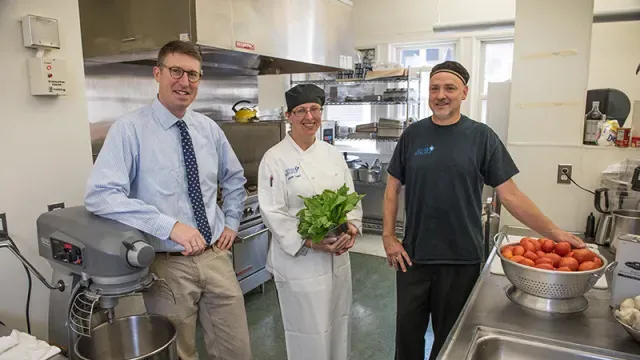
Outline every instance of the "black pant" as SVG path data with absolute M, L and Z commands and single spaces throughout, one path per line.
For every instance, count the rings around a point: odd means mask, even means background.
M 462 309 L 478 278 L 480 271 L 480 264 L 468 265 L 423 265 L 414 263 L 413 266 L 407 268 L 407 272 L 397 271 L 397 290 L 396 343 L 396 360 L 425 360 L 425 334 L 427 330 L 430 316 L 431 316 L 434 333 L 434 341 L 429 360 L 435 359 L 440 351 L 449 333 L 452 329 Z

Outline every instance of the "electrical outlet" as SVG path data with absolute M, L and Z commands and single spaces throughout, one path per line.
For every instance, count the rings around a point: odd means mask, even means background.
M 6 213 L 0 213 L 0 234 L 8 234 L 8 230 L 7 223 Z
M 559 164 L 557 170 L 557 183 L 560 184 L 571 184 L 571 180 L 570 179 L 572 176 L 572 165 L 570 164 Z
M 58 209 L 63 209 L 65 207 L 64 202 L 60 202 L 62 203 L 56 203 L 48 205 L 48 211 L 52 211 Z

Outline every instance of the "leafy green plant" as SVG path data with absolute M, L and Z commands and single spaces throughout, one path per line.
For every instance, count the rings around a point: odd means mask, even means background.
M 316 243 L 321 242 L 328 232 L 332 229 L 347 222 L 347 214 L 355 208 L 360 200 L 365 196 L 355 192 L 349 193 L 349 189 L 345 183 L 338 191 L 325 190 L 320 194 L 309 197 L 298 196 L 304 200 L 305 207 L 296 214 L 299 219 L 298 232 L 304 239 L 309 239 Z

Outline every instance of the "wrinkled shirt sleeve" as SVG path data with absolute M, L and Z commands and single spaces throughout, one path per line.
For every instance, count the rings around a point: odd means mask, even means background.
M 116 121 L 111 127 L 89 176 L 85 192 L 85 206 L 87 210 L 97 215 L 120 222 L 164 240 L 169 238 L 171 231 L 177 220 L 160 212 L 156 207 L 147 204 L 139 199 L 129 198 L 131 190 L 131 182 L 136 176 L 139 157 L 137 140 L 134 128 L 125 122 Z
M 258 190 L 261 215 L 264 222 L 271 232 L 274 239 L 284 252 L 292 256 L 303 254 L 304 241 L 298 233 L 297 228 L 298 221 L 296 217 L 289 215 L 286 187 L 286 181 L 284 177 L 284 170 L 280 171 L 268 152 L 263 158 L 260 164 L 258 174 Z

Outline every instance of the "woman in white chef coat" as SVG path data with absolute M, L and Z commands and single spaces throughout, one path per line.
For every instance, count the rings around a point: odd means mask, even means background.
M 297 232 L 298 221 L 296 214 L 305 206 L 300 196 L 310 197 L 326 189 L 337 190 L 346 183 L 350 192 L 354 191 L 354 184 L 343 156 L 335 147 L 323 141 L 316 141 L 316 133 L 321 125 L 321 113 L 325 100 L 324 91 L 315 85 L 306 84 L 294 87 L 285 93 L 288 109 L 286 114 L 291 125 L 291 130 L 282 141 L 266 152 L 259 166 L 258 195 L 262 217 L 272 233 L 272 240 L 269 251 L 267 268 L 274 276 L 283 319 L 288 358 L 294 360 L 347 360 L 349 351 L 349 320 L 352 298 L 351 266 L 347 250 L 355 243 L 356 235 L 361 232 L 362 209 L 360 203 L 347 215 L 348 231 L 337 239 L 324 239 L 319 245 L 301 237 Z

